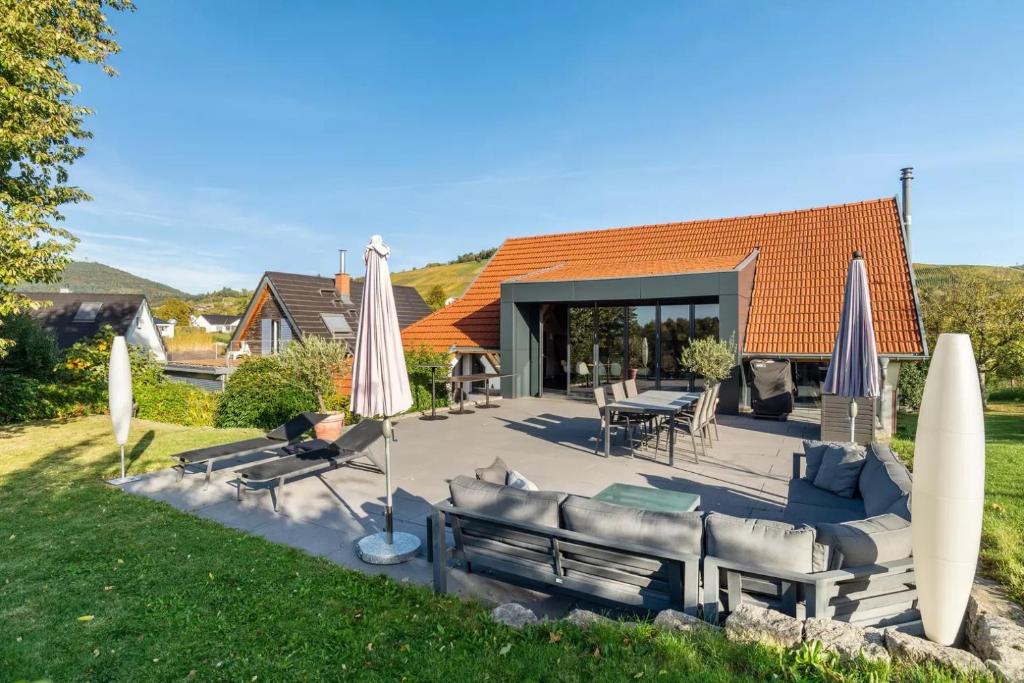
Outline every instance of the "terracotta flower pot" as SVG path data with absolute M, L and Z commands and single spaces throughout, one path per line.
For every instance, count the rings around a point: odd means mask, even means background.
M 315 435 L 319 439 L 327 441 L 334 441 L 341 437 L 344 424 L 344 413 L 340 412 L 328 412 L 326 417 L 314 426 Z

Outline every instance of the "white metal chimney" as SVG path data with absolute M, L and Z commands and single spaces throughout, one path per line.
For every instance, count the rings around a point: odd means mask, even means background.
M 911 186 L 913 178 L 913 167 L 906 167 L 901 169 L 902 199 L 902 216 L 905 232 L 905 244 L 907 253 L 908 261 L 912 262 L 911 255 Z

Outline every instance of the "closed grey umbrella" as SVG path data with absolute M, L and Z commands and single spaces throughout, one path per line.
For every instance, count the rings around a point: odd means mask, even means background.
M 880 394 L 880 377 L 866 264 L 862 254 L 857 250 L 850 261 L 844 293 L 842 309 L 831 359 L 823 388 L 823 392 L 849 398 L 850 441 L 855 442 L 856 399 L 860 397 L 873 398 Z

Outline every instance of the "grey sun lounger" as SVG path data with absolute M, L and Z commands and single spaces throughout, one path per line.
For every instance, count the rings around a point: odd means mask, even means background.
M 252 487 L 257 484 L 269 484 L 278 489 L 274 504 L 274 511 L 280 511 L 283 506 L 285 481 L 305 475 L 329 471 L 342 466 L 357 458 L 368 455 L 378 468 L 382 469 L 381 465 L 369 451 L 370 447 L 382 437 L 382 424 L 379 420 L 365 419 L 347 430 L 334 443 L 316 440 L 279 448 L 283 452 L 293 449 L 294 453 L 237 470 L 238 478 L 237 498 L 241 501 L 245 487 Z
M 178 462 L 172 467 L 178 470 L 178 481 L 182 480 L 188 466 L 193 465 L 205 464 L 206 478 L 206 483 L 209 483 L 214 463 L 222 459 L 247 455 L 268 450 L 268 457 L 274 455 L 273 451 L 284 445 L 299 442 L 315 425 L 327 416 L 321 413 L 306 412 L 299 415 L 260 437 L 187 451 L 170 456 Z

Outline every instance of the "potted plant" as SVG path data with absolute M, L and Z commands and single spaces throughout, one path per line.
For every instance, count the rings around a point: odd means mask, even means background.
M 737 363 L 737 349 L 734 338 L 724 341 L 709 337 L 695 339 L 683 350 L 680 359 L 681 366 L 703 377 L 706 389 L 713 387 L 729 377 Z
M 300 383 L 310 388 L 316 397 L 319 411 L 328 414 L 326 418 L 317 423 L 314 428 L 317 438 L 329 441 L 333 441 L 340 437 L 344 424 L 345 414 L 343 410 L 328 410 L 328 398 L 333 397 L 337 394 L 336 381 L 341 379 L 347 370 L 348 346 L 344 342 L 324 339 L 316 336 L 307 336 L 303 340 L 290 343 L 283 354 L 284 364 Z

